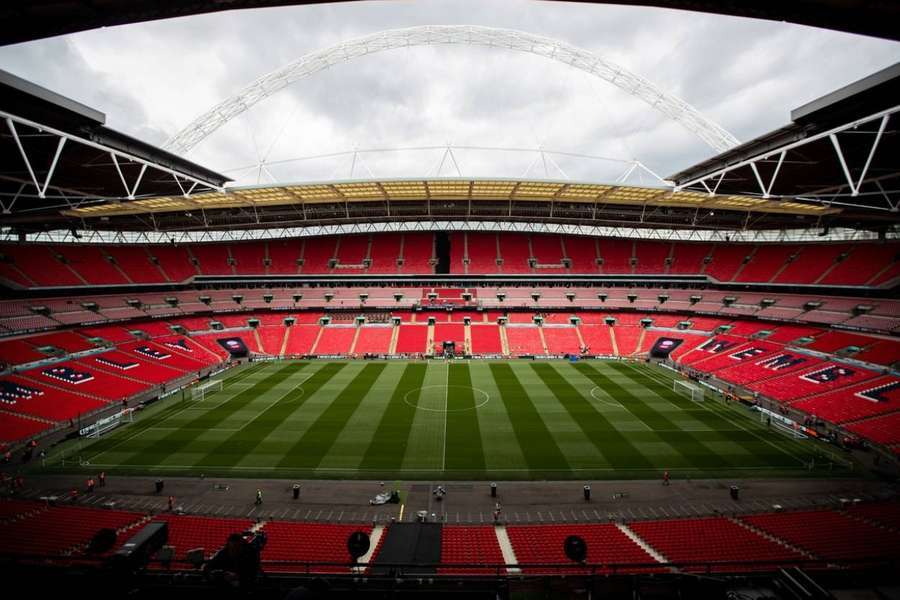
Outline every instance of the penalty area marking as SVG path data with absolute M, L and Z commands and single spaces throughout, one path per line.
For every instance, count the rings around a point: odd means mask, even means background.
M 591 397 L 598 401 L 611 407 L 619 409 L 626 410 L 624 406 L 620 402 L 611 400 L 604 398 L 599 397 L 594 393 L 602 389 L 598 386 L 594 386 L 590 391 Z
M 488 403 L 491 397 L 487 392 L 473 386 L 433 384 L 413 389 L 404 394 L 403 400 L 404 403 L 414 408 L 430 412 L 442 413 L 459 412 L 478 409 Z M 445 390 L 445 408 L 441 409 L 433 408 L 428 408 L 414 404 L 409 401 L 409 396 L 414 392 L 420 392 L 427 389 L 433 389 L 436 388 Z M 477 392 L 483 396 L 483 401 L 471 407 L 452 409 L 447 408 L 448 397 L 450 388 L 456 388 L 470 390 Z

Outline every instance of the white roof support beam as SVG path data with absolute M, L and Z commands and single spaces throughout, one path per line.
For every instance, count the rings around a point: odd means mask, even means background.
M 733 243 L 768 243 L 878 240 L 876 232 L 832 227 L 824 236 L 820 228 L 769 230 L 658 229 L 652 228 L 599 226 L 536 222 L 445 220 L 433 219 L 424 221 L 374 222 L 240 230 L 190 231 L 109 231 L 88 230 L 76 231 L 77 238 L 70 229 L 26 234 L 26 240 L 31 242 L 82 243 L 193 243 L 204 241 L 220 241 L 259 240 L 317 236 L 391 232 L 469 231 L 536 233 L 641 239 L 665 241 L 695 241 Z M 18 233 L 11 228 L 0 228 L 0 241 L 18 242 Z M 900 239 L 900 232 L 888 232 L 888 239 Z M 152 212 L 149 217 L 155 224 L 155 216 Z
M 0 111 L 0 118 L 4 119 L 29 173 L 32 182 L 39 198 L 44 198 L 47 189 L 54 186 L 49 185 L 55 172 L 64 146 L 68 143 L 74 143 L 109 154 L 122 182 L 125 192 L 121 198 L 133 199 L 147 168 L 173 176 L 177 182 L 181 178 L 203 188 L 224 192 L 224 187 L 137 156 L 79 136 L 20 117 L 4 111 Z M 45 135 L 55 136 L 59 139 L 51 166 L 42 184 L 38 181 L 32 164 L 22 144 L 17 125 L 33 128 Z M 141 165 L 141 171 L 134 186 L 129 188 L 121 168 L 121 160 Z
M 760 197 L 767 198 L 771 197 L 774 184 L 788 153 L 811 143 L 827 138 L 831 141 L 850 191 L 847 195 L 838 193 L 820 197 L 816 191 L 796 198 L 829 205 L 860 206 L 842 203 L 835 200 L 842 197 L 855 197 L 861 194 L 860 190 L 866 179 L 872 161 L 882 139 L 891 115 L 900 111 L 900 104 L 895 106 L 786 145 L 779 149 L 779 159 L 768 187 L 764 185 L 756 164 L 770 160 L 772 152 L 762 155 L 755 156 L 721 168 L 675 186 L 674 190 L 679 191 L 700 186 L 711 194 L 715 194 L 721 182 L 727 174 L 746 167 L 751 169 L 762 192 Z M 838 140 L 838 133 L 857 129 L 861 126 L 876 120 L 880 121 L 873 143 L 859 177 L 854 181 Z M 716 186 L 711 190 L 708 184 L 715 180 Z M 881 210 L 888 210 L 875 207 L 860 207 Z

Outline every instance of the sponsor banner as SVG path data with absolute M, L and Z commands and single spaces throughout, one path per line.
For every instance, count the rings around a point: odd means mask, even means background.
M 226 338 L 220 338 L 216 340 L 225 350 L 235 357 L 242 357 L 247 356 L 248 350 L 243 340 L 239 337 L 230 337 Z
M 650 351 L 650 356 L 654 358 L 668 358 L 669 354 L 682 344 L 684 340 L 682 338 L 660 337 L 656 341 Z

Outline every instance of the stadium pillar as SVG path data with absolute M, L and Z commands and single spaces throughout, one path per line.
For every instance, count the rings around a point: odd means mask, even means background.
M 497 494 L 497 484 L 494 482 L 490 483 L 491 495 L 492 498 L 496 498 Z

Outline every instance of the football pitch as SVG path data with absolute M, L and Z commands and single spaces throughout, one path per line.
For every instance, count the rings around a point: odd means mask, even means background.
M 189 392 L 153 404 L 130 423 L 95 441 L 83 440 L 63 464 L 50 465 L 69 472 L 102 469 L 116 473 L 320 478 L 411 479 L 586 479 L 658 478 L 665 469 L 676 477 L 751 477 L 837 474 L 843 470 L 821 455 L 821 444 L 769 430 L 747 407 L 723 404 L 707 390 L 707 401 L 697 402 L 672 390 L 673 374 L 658 366 L 617 361 L 546 362 L 536 361 L 315 361 L 265 361 L 236 369 L 224 376 L 223 389 L 193 401 Z

